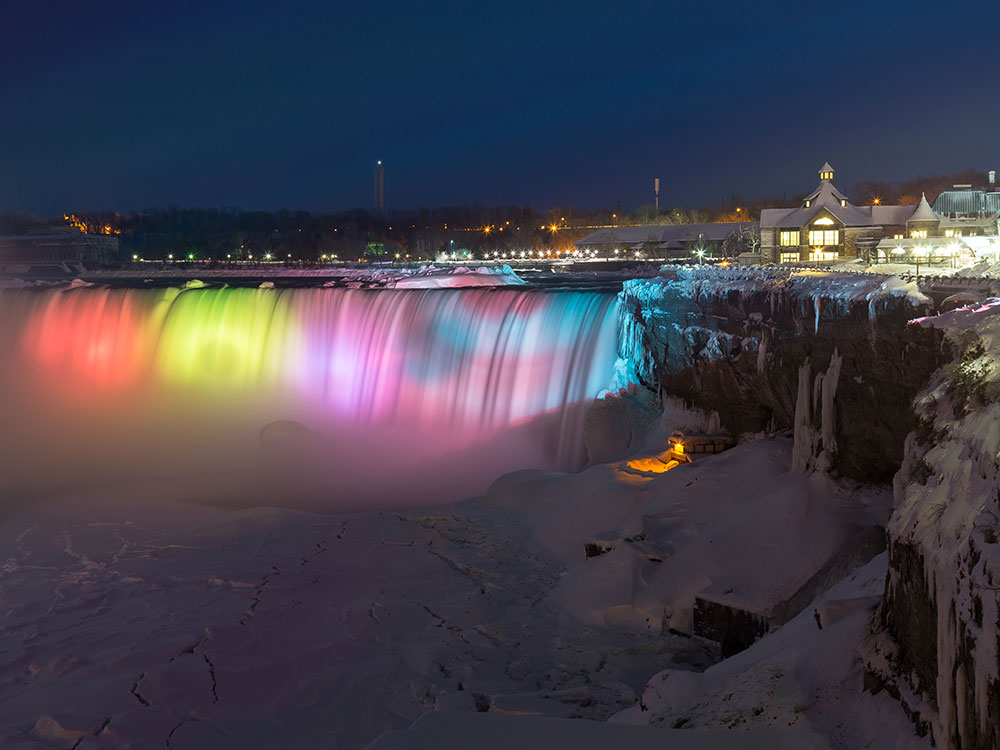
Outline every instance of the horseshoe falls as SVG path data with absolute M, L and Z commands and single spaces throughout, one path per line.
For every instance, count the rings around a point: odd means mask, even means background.
M 3 290 L 0 294 L 0 344 L 9 355 L 0 379 L 0 416 L 7 426 L 0 438 L 8 466 L 0 481 L 0 490 L 40 496 L 73 488 L 133 482 L 209 502 L 306 506 L 334 510 L 447 501 L 482 492 L 498 474 L 520 468 L 574 470 L 585 461 L 582 430 L 586 407 L 611 383 L 617 351 L 618 302 L 614 293 L 501 288 L 381 290 L 330 288 L 268 289 L 133 289 L 87 287 Z

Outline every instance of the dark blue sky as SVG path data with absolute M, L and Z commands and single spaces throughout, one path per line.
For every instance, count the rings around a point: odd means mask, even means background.
M 49 213 L 83 209 L 136 210 L 161 205 L 330 210 L 370 206 L 373 162 L 385 162 L 387 208 L 465 203 L 599 206 L 632 208 L 651 199 L 653 177 L 662 178 L 661 205 L 717 203 L 732 190 L 746 196 L 809 190 L 824 159 L 833 163 L 842 189 L 860 179 L 893 179 L 970 167 L 984 170 L 999 165 L 1000 101 L 996 76 L 1000 3 L 838 3 L 350 2 L 230 0 L 93 1 L 0 0 L 0 209 Z

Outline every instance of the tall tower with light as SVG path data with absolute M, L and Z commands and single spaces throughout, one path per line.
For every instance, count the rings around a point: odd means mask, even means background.
M 374 170 L 374 185 L 373 208 L 375 215 L 380 217 L 384 217 L 384 172 L 381 160 L 378 160 Z

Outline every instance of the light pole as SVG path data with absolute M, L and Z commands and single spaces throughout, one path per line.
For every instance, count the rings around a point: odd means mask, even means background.
M 914 250 L 914 256 L 916 264 L 916 275 L 919 279 L 919 267 L 921 258 L 927 253 L 927 249 L 923 247 L 916 247 Z

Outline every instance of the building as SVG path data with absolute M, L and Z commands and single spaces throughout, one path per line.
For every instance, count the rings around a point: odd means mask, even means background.
M 983 234 L 997 235 L 997 218 L 1000 214 L 1000 193 L 973 189 L 969 186 L 958 186 L 939 195 L 932 208 L 924 195 L 917 205 L 853 205 L 834 185 L 834 169 L 826 162 L 819 170 L 820 184 L 798 207 L 763 210 L 761 214 L 761 261 L 778 263 L 823 262 L 855 258 L 884 259 L 895 249 L 895 255 L 908 255 L 905 244 L 923 245 L 928 238 L 973 236 Z
M 878 262 L 888 261 L 965 264 L 974 258 L 987 259 L 995 262 L 1000 248 L 997 236 L 1000 232 L 1000 193 L 995 190 L 974 189 L 971 185 L 955 185 L 950 189 L 942 191 L 930 206 L 924 195 L 903 226 L 886 227 L 883 239 L 879 242 L 874 259 Z M 991 186 L 995 186 L 995 172 L 990 172 Z
M 873 217 L 871 208 L 891 209 L 896 207 L 879 206 L 859 207 L 852 204 L 833 184 L 835 170 L 826 162 L 819 170 L 820 182 L 817 188 L 805 198 L 800 206 L 784 209 L 764 209 L 761 213 L 761 262 L 777 262 L 830 261 L 846 257 L 856 257 L 861 249 L 873 248 L 881 238 L 880 217 Z M 899 217 L 894 214 L 886 217 L 895 222 Z
M 81 233 L 76 227 L 54 226 L 31 228 L 27 235 L 0 237 L 0 272 L 11 273 L 24 273 L 47 268 L 69 272 L 78 272 L 117 260 L 119 251 L 119 237 L 114 235 Z
M 998 221 L 1000 221 L 1000 194 L 995 187 L 995 172 L 991 172 L 991 190 L 975 189 L 968 185 L 957 186 L 941 192 L 933 203 L 933 211 L 939 220 L 938 229 L 941 236 L 950 237 L 971 237 L 998 234 Z
M 721 245 L 733 232 L 756 227 L 754 222 L 730 222 L 683 225 L 656 225 L 604 228 L 596 231 L 575 242 L 574 246 L 585 253 L 594 253 L 602 257 L 619 257 L 637 254 L 641 257 L 656 259 L 689 259 L 694 256 L 716 257 L 721 254 Z

